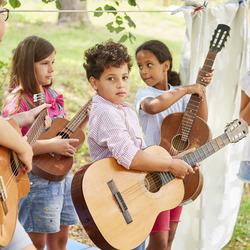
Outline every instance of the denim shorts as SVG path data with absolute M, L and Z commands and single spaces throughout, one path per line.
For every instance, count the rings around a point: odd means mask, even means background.
M 28 175 L 30 181 L 30 185 L 31 189 L 27 196 L 23 197 L 20 201 L 19 206 L 19 221 L 23 226 L 26 232 L 49 233 L 54 233 L 60 231 L 60 226 L 65 225 L 72 225 L 78 223 L 79 220 L 73 204 L 71 196 L 71 192 L 72 172 L 69 173 L 67 177 L 63 180 L 59 182 L 54 182 L 48 181 L 30 172 Z

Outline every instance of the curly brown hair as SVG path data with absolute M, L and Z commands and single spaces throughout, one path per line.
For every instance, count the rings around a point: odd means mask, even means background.
M 114 67 L 118 68 L 125 63 L 128 65 L 128 69 L 130 72 L 132 65 L 132 59 L 130 55 L 128 53 L 127 49 L 123 44 L 113 42 L 111 39 L 105 42 L 106 43 L 97 44 L 93 47 L 87 50 L 84 55 L 86 63 L 82 64 L 86 71 L 87 77 L 88 80 L 91 76 L 96 79 L 100 79 L 100 77 L 104 70 L 110 67 Z

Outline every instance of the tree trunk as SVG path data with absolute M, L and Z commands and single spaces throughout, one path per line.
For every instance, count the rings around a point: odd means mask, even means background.
M 90 25 L 90 21 L 88 17 L 88 13 L 86 12 L 69 12 L 63 13 L 65 12 L 60 12 L 58 18 L 58 24 L 60 25 L 67 24 L 71 24 L 82 25 L 82 24 L 86 25 Z M 86 10 L 86 4 L 87 0 L 86 1 L 74 0 L 59 0 L 61 6 L 61 10 Z

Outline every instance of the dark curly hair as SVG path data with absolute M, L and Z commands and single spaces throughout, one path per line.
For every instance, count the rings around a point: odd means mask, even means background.
M 178 73 L 174 71 L 172 71 L 172 56 L 168 48 L 165 44 L 158 40 L 149 40 L 138 47 L 135 54 L 136 55 L 142 50 L 147 50 L 151 52 L 155 55 L 161 65 L 163 63 L 166 61 L 169 61 L 170 63 L 170 67 L 168 71 L 168 81 L 172 86 L 176 86 L 181 84 L 181 82 L 180 77 Z
M 132 66 L 132 60 L 130 55 L 128 54 L 127 49 L 125 46 L 119 43 L 116 43 L 111 40 L 109 40 L 104 43 L 98 44 L 97 44 L 93 47 L 87 50 L 84 55 L 86 63 L 82 64 L 86 71 L 87 77 L 88 80 L 92 75 L 95 79 L 100 79 L 100 77 L 104 70 L 110 67 L 114 67 L 118 68 L 125 63 L 127 63 L 128 67 L 129 72 L 130 71 Z

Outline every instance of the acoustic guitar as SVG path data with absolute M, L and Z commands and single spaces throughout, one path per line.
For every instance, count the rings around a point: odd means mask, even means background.
M 18 211 L 19 200 L 23 197 L 27 195 L 30 189 L 30 185 L 29 180 L 26 174 L 21 171 L 23 164 L 18 158 L 15 152 L 8 149 L 4 147 L 0 146 L 0 246 L 5 246 L 9 244 L 13 236 L 15 229 Z M 28 143 L 33 147 L 37 139 L 42 131 L 44 127 L 44 120 L 48 110 L 44 109 L 40 113 L 26 135 Z M 8 121 L 15 129 L 20 135 L 22 135 L 19 127 L 13 118 Z
M 76 172 L 73 179 L 71 189 L 72 199 L 77 212 L 83 226 L 88 235 L 95 244 L 101 249 L 117 249 L 124 250 L 132 249 L 140 245 L 148 236 L 152 228 L 159 213 L 163 211 L 171 209 L 179 205 L 183 199 L 184 195 L 184 184 L 182 179 L 177 178 L 169 172 L 158 172 L 150 173 L 131 170 L 128 170 L 118 164 L 114 158 L 106 158 L 90 164 L 86 165 Z M 199 148 L 195 151 L 182 157 L 183 160 L 192 166 L 194 166 L 196 162 L 200 162 L 230 143 L 234 143 L 245 137 L 248 132 L 248 125 L 242 118 L 229 124 L 222 135 L 216 138 Z M 163 157 L 167 159 L 171 158 L 168 152 L 163 148 L 159 146 L 152 146 L 145 149 L 145 151 L 155 156 Z
M 47 180 L 57 182 L 63 180 L 67 175 L 71 169 L 73 164 L 73 157 L 69 157 L 56 154 L 52 152 L 45 154 L 37 155 L 33 157 L 33 161 L 32 172 L 41 177 Z M 62 136 L 60 137 L 64 139 L 75 138 L 80 141 L 70 144 L 77 148 L 81 146 L 85 139 L 84 133 L 79 127 L 88 114 L 88 108 L 91 103 L 92 99 L 89 99 L 88 101 L 69 122 L 66 118 L 58 118 L 53 121 L 50 128 L 45 132 L 40 135 L 39 140 L 43 140 L 53 138 L 57 136 Z
M 184 113 L 179 112 L 168 115 L 163 121 L 161 127 L 161 139 L 160 146 L 164 147 L 171 155 L 176 155 L 179 153 L 191 148 L 198 148 L 204 144 L 212 138 L 211 133 L 209 128 L 206 122 L 201 118 L 197 114 L 201 99 L 197 94 L 192 94 L 186 109 Z M 228 36 L 229 36 L 230 27 L 223 24 L 219 24 L 215 30 L 214 34 L 210 43 L 210 48 L 202 68 L 198 74 L 196 82 L 202 85 L 206 86 L 206 84 L 203 80 L 207 73 L 211 72 L 211 70 L 217 54 L 223 48 Z M 203 185 L 203 178 L 200 168 L 195 174 L 186 177 L 186 182 L 185 189 L 191 196 L 189 197 L 184 196 L 186 199 L 182 202 L 192 201 L 191 197 L 195 197 L 188 191 L 193 182 L 197 182 L 200 184 L 199 189 L 202 189 Z

